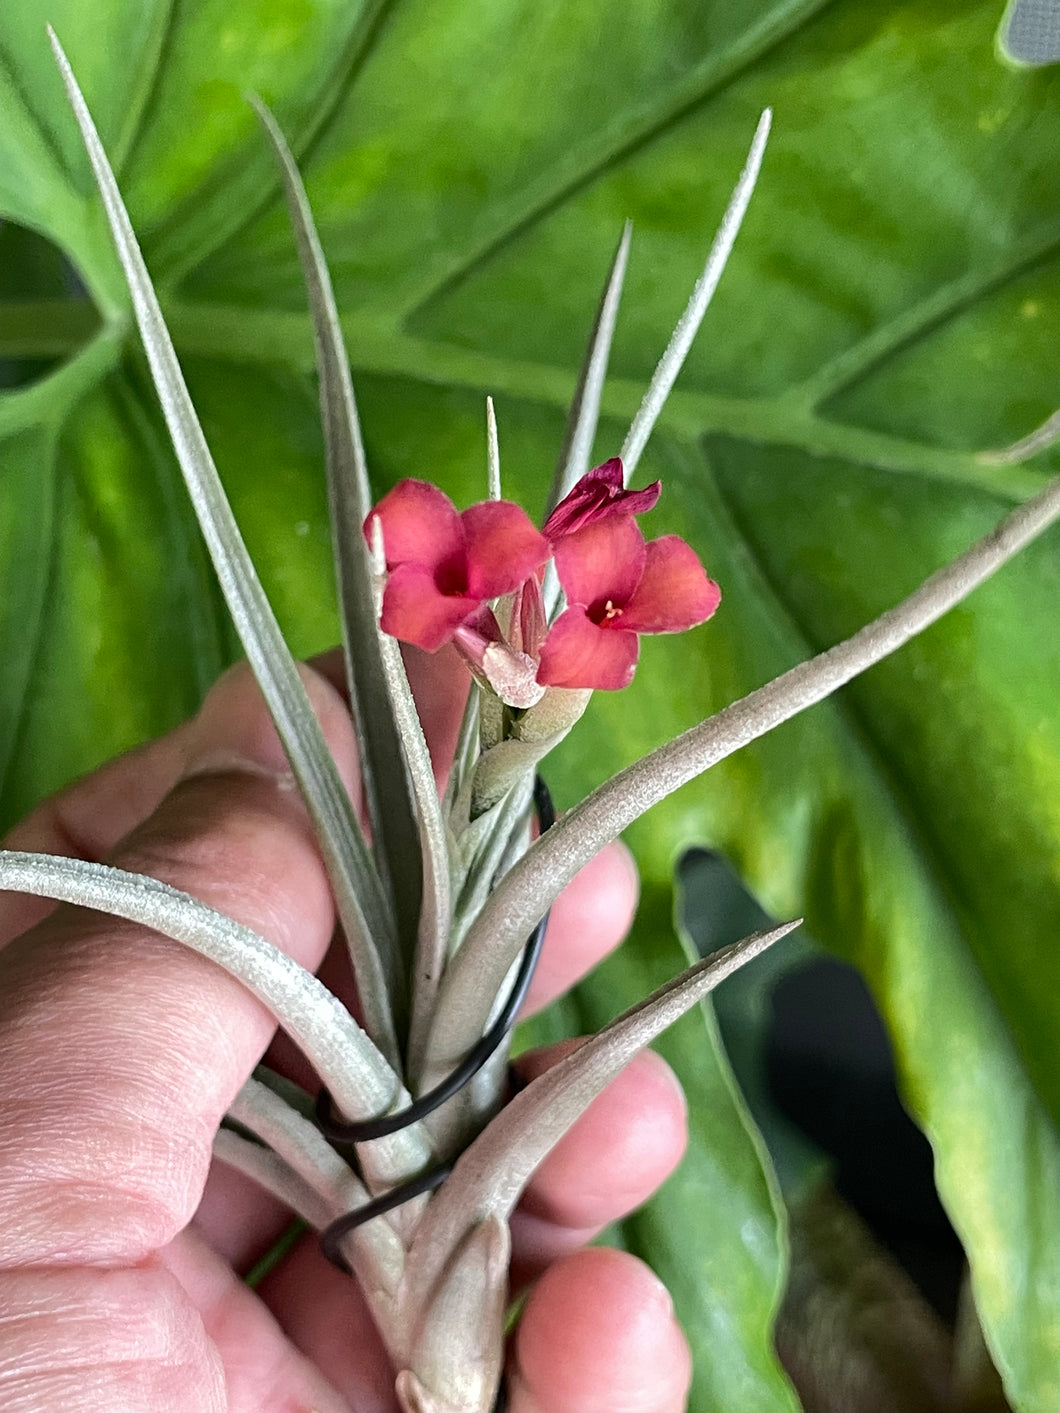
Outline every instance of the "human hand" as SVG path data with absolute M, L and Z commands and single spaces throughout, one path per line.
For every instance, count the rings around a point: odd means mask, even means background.
M 230 1101 L 271 1042 L 267 1062 L 311 1087 L 304 1062 L 275 1030 L 271 1016 L 230 975 L 180 945 L 109 916 L 0 893 L 0 1012 L 0 1388 L 7 1413 L 389 1413 L 396 1407 L 388 1363 L 355 1283 L 325 1262 L 312 1235 L 304 1237 L 254 1292 L 241 1279 L 288 1223 L 290 1215 L 246 1178 L 210 1158 L 213 1135 Z M 100 859 L 162 879 L 251 926 L 350 998 L 343 948 L 328 950 L 335 920 L 330 894 L 308 823 L 257 689 L 244 668 L 223 677 L 194 721 L 110 764 L 42 805 L 3 841 L 7 847 Z M 678 1162 L 684 1143 L 684 1103 L 673 1075 L 656 1055 L 644 1054 L 600 1097 L 539 1169 L 512 1224 L 515 1280 L 534 1279 L 508 1358 L 511 1413 L 680 1413 L 690 1374 L 688 1351 L 663 1288 L 646 1267 L 624 1252 L 579 1249 L 602 1226 L 642 1202 Z M 527 1011 L 546 1004 L 620 941 L 632 917 L 637 880 L 627 852 L 615 845 L 599 856 L 557 901 Z M 445 652 L 429 659 L 413 653 L 409 663 L 435 760 L 452 753 L 460 692 Z M 357 798 L 356 746 L 332 658 L 306 684 L 345 781 Z M 519 1068 L 537 1075 L 570 1046 L 524 1057 Z

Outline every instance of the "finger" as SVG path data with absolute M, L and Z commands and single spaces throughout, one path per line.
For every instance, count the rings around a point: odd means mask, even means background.
M 471 681 L 470 674 L 454 649 L 448 645 L 431 654 L 408 644 L 400 644 L 408 681 L 415 699 L 439 788 L 444 789 L 454 755 Z M 311 665 L 324 676 L 348 703 L 349 697 L 342 649 L 334 648 L 311 659 Z
M 291 1209 L 245 1174 L 216 1159 L 211 1165 L 203 1193 L 190 1228 L 233 1270 L 241 1276 L 248 1274 L 260 1260 L 270 1253 L 296 1219 Z
M 177 781 L 183 765 L 183 744 L 188 728 L 186 724 L 170 734 L 123 755 L 43 802 L 0 841 L 0 847 L 53 854 L 98 861 L 123 837 L 149 816 Z M 50 900 L 0 893 L 0 946 L 35 924 L 56 907 Z
M 33 1410 L 77 1410 L 81 1413 L 132 1413 L 146 1409 L 161 1413 L 192 1409 L 205 1413 L 231 1413 L 222 1369 L 199 1320 L 173 1278 L 156 1266 L 132 1269 L 86 1270 L 65 1266 L 49 1269 L 36 1267 L 0 1273 L 0 1374 L 5 1406 L 12 1413 L 29 1413 Z
M 582 1251 L 553 1265 L 530 1293 L 517 1330 L 509 1379 L 510 1413 L 682 1413 L 691 1377 L 691 1356 L 664 1286 L 644 1264 L 626 1253 L 601 1248 Z
M 262 1305 L 232 1271 L 185 1232 L 155 1259 L 131 1269 L 33 1267 L 0 1273 L 0 1378 L 6 1411 L 78 1410 L 82 1413 L 189 1413 L 287 1413 L 296 1408 L 322 1413 L 343 1413 L 349 1406 L 289 1343 Z
M 394 1372 L 360 1288 L 322 1256 L 316 1235 L 309 1235 L 264 1280 L 258 1291 L 293 1345 L 302 1352 L 347 1401 L 349 1408 L 377 1413 L 398 1413 L 394 1390 Z
M 585 1244 L 610 1222 L 624 1216 L 646 1201 L 679 1164 L 687 1143 L 687 1107 L 677 1077 L 662 1058 L 649 1050 L 636 1057 L 589 1107 L 538 1168 L 512 1220 L 513 1285 L 518 1288 L 558 1258 Z M 581 1042 L 570 1041 L 522 1056 L 516 1066 L 525 1079 L 533 1080 L 573 1050 Z
M 226 1413 L 289 1413 L 294 1409 L 311 1409 L 313 1413 L 343 1413 L 351 1407 L 307 1357 L 294 1346 L 254 1292 L 190 1230 L 183 1233 L 160 1253 L 160 1263 L 176 1278 L 195 1309 L 225 1368 Z M 188 1402 L 187 1409 L 199 1406 Z
M 583 868 L 552 906 L 543 950 L 522 1014 L 525 1019 L 570 988 L 622 942 L 631 927 L 639 893 L 637 866 L 625 845 L 618 841 L 609 845 Z
M 169 1240 L 187 1223 L 201 1194 L 217 1124 L 269 1039 L 275 1022 L 228 973 L 176 943 L 101 914 L 63 908 L 0 954 L 0 1104 L 5 1113 L 0 1153 L 0 1260 L 134 1261 Z M 319 963 L 332 933 L 333 911 L 327 880 L 279 745 L 259 696 L 245 670 L 228 676 L 210 694 L 186 744 L 185 776 L 146 823 L 120 845 L 112 860 L 125 868 L 154 875 L 245 923 L 311 969 Z M 351 779 L 354 748 L 348 714 L 329 686 L 307 673 L 307 685 L 340 768 Z

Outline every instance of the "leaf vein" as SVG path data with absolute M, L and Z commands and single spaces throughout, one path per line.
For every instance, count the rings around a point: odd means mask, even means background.
M 747 30 L 729 49 L 701 61 L 659 101 L 635 105 L 610 127 L 592 135 L 584 144 L 571 146 L 557 163 L 510 199 L 493 209 L 491 226 L 469 250 L 457 253 L 444 250 L 434 262 L 426 261 L 403 289 L 399 284 L 392 300 L 400 325 L 468 277 L 501 249 L 610 169 L 662 135 L 721 91 L 830 4 L 834 0 L 789 0 Z
M 814 374 L 782 395 L 784 400 L 817 410 L 874 372 L 877 368 L 925 336 L 960 316 L 980 299 L 996 291 L 1049 258 L 1060 248 L 1060 220 L 1039 227 L 1009 249 L 995 263 L 968 271 L 931 292 L 821 366 Z

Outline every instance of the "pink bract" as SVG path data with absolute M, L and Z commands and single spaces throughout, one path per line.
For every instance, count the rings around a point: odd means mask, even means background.
M 548 559 L 551 546 L 520 507 L 505 501 L 482 502 L 461 513 L 441 490 L 425 482 L 408 478 L 397 484 L 380 502 L 365 521 L 365 532 L 370 540 L 373 520 L 378 516 L 382 529 L 388 572 L 380 624 L 388 634 L 432 652 L 443 645 L 486 601 L 514 591 Z
M 537 678 L 541 685 L 575 688 L 621 689 L 631 682 L 639 653 L 638 633 L 681 632 L 710 618 L 720 602 L 720 589 L 706 574 L 692 548 L 678 536 L 666 536 L 647 543 L 630 515 L 617 515 L 598 522 L 560 541 L 555 550 L 556 568 L 569 604 L 544 641 Z

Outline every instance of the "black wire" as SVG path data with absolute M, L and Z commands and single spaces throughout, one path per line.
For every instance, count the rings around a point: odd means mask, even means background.
M 348 1274 L 353 1274 L 350 1266 L 340 1249 L 340 1243 L 349 1232 L 369 1221 L 426 1192 L 432 1191 L 443 1183 L 452 1171 L 453 1163 L 439 1165 L 396 1187 L 349 1213 L 338 1218 L 321 1231 L 319 1239 L 322 1252 L 329 1261 Z
M 458 1092 L 478 1072 L 503 1041 L 513 1025 L 529 989 L 542 950 L 549 914 L 545 913 L 528 940 L 517 975 L 501 1013 L 484 1036 L 445 1080 L 399 1113 L 346 1124 L 334 1119 L 331 1095 L 324 1087 L 316 1101 L 316 1122 L 326 1137 L 340 1144 L 356 1144 L 388 1136 L 424 1118 Z M 327 1259 L 349 1274 L 350 1268 L 338 1247 L 343 1238 L 357 1227 L 438 1186 L 451 1174 L 453 1163 L 445 1163 L 426 1171 L 332 1222 L 320 1234 L 320 1245 Z M 534 801 L 542 834 L 555 823 L 555 812 L 551 796 L 540 774 L 534 781 Z M 505 1396 L 502 1385 L 495 1413 L 503 1413 Z

